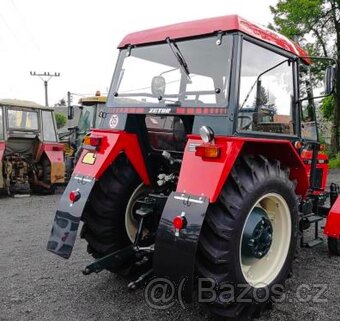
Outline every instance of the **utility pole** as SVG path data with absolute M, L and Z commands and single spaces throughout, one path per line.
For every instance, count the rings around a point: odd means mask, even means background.
M 48 106 L 48 81 L 53 77 L 59 77 L 60 75 L 60 73 L 59 72 L 51 73 L 47 72 L 41 73 L 37 73 L 34 71 L 33 73 L 31 70 L 30 75 L 33 76 L 37 76 L 44 82 L 45 92 L 45 106 Z

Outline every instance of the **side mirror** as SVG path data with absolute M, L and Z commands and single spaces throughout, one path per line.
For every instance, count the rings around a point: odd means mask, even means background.
M 68 107 L 68 120 L 72 120 L 74 117 L 74 106 L 70 105 Z
M 161 76 L 156 76 L 152 78 L 151 91 L 154 96 L 158 97 L 162 97 L 165 93 L 165 89 L 166 85 L 165 78 Z
M 335 81 L 336 73 L 335 67 L 331 66 L 328 66 L 325 71 L 324 82 L 324 94 L 326 95 L 330 95 L 333 93 L 335 85 Z

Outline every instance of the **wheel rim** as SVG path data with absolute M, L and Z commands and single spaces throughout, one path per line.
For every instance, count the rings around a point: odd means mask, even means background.
M 142 182 L 136 189 L 133 194 L 132 194 L 128 203 L 127 206 L 125 213 L 125 226 L 126 232 L 132 244 L 133 243 L 134 243 L 138 227 L 138 222 L 133 215 L 137 200 L 144 198 L 148 194 L 149 194 L 151 190 L 149 186 L 145 186 Z M 144 234 L 146 234 L 148 230 L 144 229 Z
M 241 269 L 244 277 L 247 282 L 254 287 L 258 288 L 271 284 L 279 274 L 287 258 L 290 246 L 292 229 L 291 214 L 286 201 L 281 195 L 274 193 L 268 193 L 260 198 L 251 209 L 248 215 L 243 228 L 240 241 L 240 253 L 239 253 Z

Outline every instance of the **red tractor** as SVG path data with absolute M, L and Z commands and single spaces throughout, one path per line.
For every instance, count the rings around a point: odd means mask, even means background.
M 54 113 L 53 109 L 29 101 L 12 99 L 2 99 L 0 102 L 0 193 L 4 192 L 12 196 L 28 195 L 32 192 L 43 194 L 49 194 L 54 193 L 56 186 L 65 182 L 65 169 L 63 149 L 63 145 L 58 142 Z
M 337 186 L 333 184 L 330 192 L 326 191 L 328 160 L 318 140 L 314 101 L 308 69 L 318 59 L 311 59 L 303 49 L 281 35 L 236 16 L 227 16 L 178 24 L 130 34 L 119 45 L 120 52 L 106 106 L 100 114 L 100 128 L 92 130 L 90 136 L 85 138 L 82 153 L 58 207 L 47 249 L 64 258 L 70 258 L 80 220 L 83 224 L 80 236 L 88 242 L 88 252 L 97 260 L 85 268 L 84 275 L 106 269 L 120 274 L 139 273 L 137 280 L 129 285 L 132 289 L 153 275 L 168 279 L 178 285 L 185 279 L 183 296 L 190 301 L 197 278 L 212 281 L 218 298 L 208 305 L 213 314 L 236 320 L 249 319 L 261 312 L 278 292 L 275 287 L 282 287 L 290 273 L 298 242 L 307 248 L 322 243 L 318 223 L 326 217 L 325 233 L 328 237 L 329 251 L 334 254 L 340 255 L 340 200 Z M 334 85 L 334 67 L 332 62 L 325 67 L 325 96 L 332 93 Z M 309 241 L 304 231 L 315 225 L 315 234 Z M 225 285 L 234 286 L 233 294 L 223 291 Z M 245 284 L 247 301 L 237 299 L 244 292 Z M 330 195 L 331 207 L 325 206 Z

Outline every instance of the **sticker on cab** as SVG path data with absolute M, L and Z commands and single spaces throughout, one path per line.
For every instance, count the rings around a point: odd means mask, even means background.
M 96 159 L 96 154 L 92 152 L 87 152 L 84 156 L 82 160 L 82 163 L 89 164 L 89 165 L 93 165 L 95 163 Z
M 119 118 L 117 114 L 113 114 L 110 118 L 109 123 L 110 128 L 114 129 L 115 128 L 117 127 L 119 120 Z

